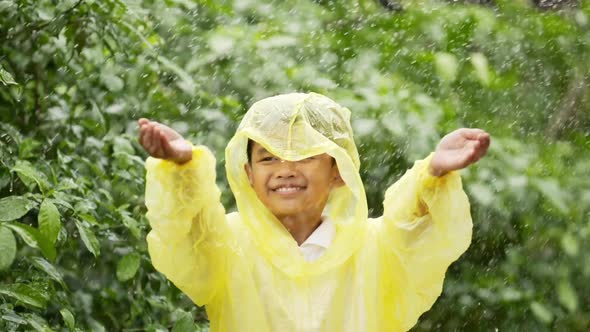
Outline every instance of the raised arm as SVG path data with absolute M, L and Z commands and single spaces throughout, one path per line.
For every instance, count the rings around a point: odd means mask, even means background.
M 413 326 L 421 314 L 429 309 L 441 293 L 446 270 L 468 247 L 471 241 L 472 227 L 469 202 L 462 188 L 461 178 L 456 171 L 475 162 L 485 154 L 489 146 L 490 136 L 482 130 L 476 129 L 459 129 L 444 137 L 433 154 L 415 164 L 404 176 L 386 191 L 384 202 L 384 216 L 377 224 L 380 238 L 379 244 L 390 273 L 402 284 L 397 297 L 399 306 L 404 312 L 402 325 L 406 331 Z
M 215 182 L 215 158 L 206 147 L 194 147 L 173 130 L 157 122 L 140 119 L 140 143 L 152 156 L 146 160 L 146 186 L 145 201 L 148 211 L 146 215 L 152 228 L 147 237 L 148 248 L 154 267 L 163 274 L 198 305 L 203 305 L 209 302 L 225 281 L 225 245 L 228 234 L 224 209 L 220 202 L 220 192 Z

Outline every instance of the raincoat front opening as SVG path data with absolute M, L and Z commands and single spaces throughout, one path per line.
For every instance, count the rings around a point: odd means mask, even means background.
M 147 238 L 149 251 L 154 266 L 199 305 L 205 305 L 211 324 L 211 331 L 405 331 L 412 327 L 422 313 L 429 309 L 440 294 L 446 270 L 467 248 L 471 240 L 471 221 L 468 202 L 457 173 L 452 172 L 442 177 L 431 176 L 428 171 L 430 157 L 418 162 L 398 181 L 387 190 L 384 202 L 384 215 L 376 219 L 368 218 L 366 197 L 359 173 L 360 164 L 350 124 L 350 112 L 323 95 L 294 93 L 267 98 L 256 103 L 249 109 L 226 150 L 226 168 L 228 180 L 237 203 L 238 212 L 226 214 L 219 200 L 220 193 L 215 183 L 215 161 L 209 150 L 200 146 L 194 148 L 192 161 L 183 165 L 151 158 L 147 160 L 146 204 L 152 229 Z M 304 259 L 294 239 L 281 223 L 260 201 L 251 187 L 244 169 L 248 139 L 255 140 L 280 159 L 295 161 L 323 153 L 331 155 L 335 160 L 345 185 L 331 192 L 326 211 L 336 228 L 336 234 L 330 246 L 318 260 L 309 263 Z

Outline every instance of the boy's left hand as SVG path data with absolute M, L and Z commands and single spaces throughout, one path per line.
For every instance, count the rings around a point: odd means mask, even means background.
M 490 135 L 483 130 L 479 129 L 461 128 L 448 134 L 440 141 L 432 158 L 429 169 L 430 173 L 435 176 L 441 176 L 451 171 L 464 168 L 476 162 L 487 153 L 490 142 Z

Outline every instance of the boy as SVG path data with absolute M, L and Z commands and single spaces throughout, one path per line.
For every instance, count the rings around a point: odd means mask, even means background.
M 147 237 L 149 252 L 154 266 L 199 305 L 206 305 L 212 331 L 403 331 L 410 329 L 441 293 L 446 268 L 468 248 L 471 238 L 471 221 L 468 202 L 456 170 L 466 167 L 485 155 L 490 141 L 489 134 L 480 129 L 460 129 L 444 137 L 433 154 L 419 162 L 385 192 L 383 217 L 369 220 L 364 190 L 359 174 L 359 157 L 353 140 L 349 111 L 323 95 L 294 93 L 262 99 L 249 109 L 226 149 L 226 169 L 229 182 L 239 211 L 226 215 L 219 201 L 220 193 L 215 183 L 215 159 L 206 148 L 193 146 L 169 127 L 144 119 L 140 119 L 140 142 L 153 158 L 147 159 L 146 204 L 152 230 Z

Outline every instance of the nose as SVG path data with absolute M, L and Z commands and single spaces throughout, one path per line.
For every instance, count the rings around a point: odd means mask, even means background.
M 281 160 L 279 164 L 278 162 L 277 168 L 278 168 L 275 174 L 279 178 L 288 178 L 295 177 L 296 173 L 296 163 L 292 161 Z

